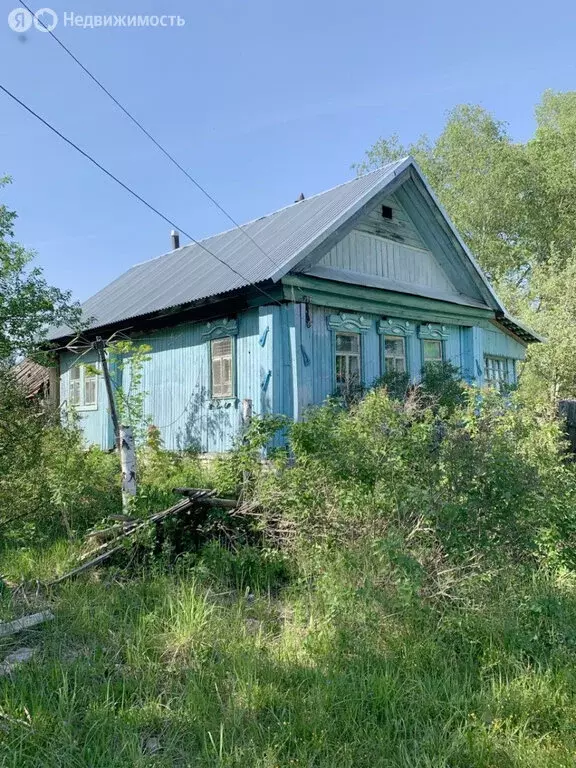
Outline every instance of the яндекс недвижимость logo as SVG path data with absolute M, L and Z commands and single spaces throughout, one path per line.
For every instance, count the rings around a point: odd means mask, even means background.
M 20 7 L 12 10 L 8 15 L 8 25 L 14 32 L 25 33 L 34 25 L 37 30 L 44 32 L 50 32 L 58 25 L 58 16 L 55 11 L 47 7 L 39 9 L 36 13 L 32 13 L 26 8 Z

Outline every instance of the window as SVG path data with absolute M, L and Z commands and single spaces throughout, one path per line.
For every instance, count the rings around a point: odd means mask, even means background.
M 70 368 L 69 379 L 69 405 L 80 408 L 97 409 L 97 374 L 93 368 L 82 365 L 78 365 Z
M 486 382 L 491 385 L 499 389 L 508 381 L 508 369 L 507 360 L 502 358 L 485 357 L 485 364 L 484 373 Z
M 392 219 L 393 217 L 393 211 L 391 207 L 386 205 L 382 205 L 382 217 L 388 219 Z
M 422 340 L 423 348 L 423 360 L 424 364 L 429 363 L 441 363 L 443 360 L 443 345 L 441 340 Z
M 359 334 L 353 333 L 336 333 L 336 384 L 338 391 L 344 393 L 360 385 L 360 338 Z
M 385 348 L 385 372 L 393 372 L 402 373 L 406 372 L 406 359 L 405 340 L 403 337 L 385 336 L 384 342 Z
M 233 367 L 233 340 L 231 336 L 211 340 L 211 386 L 213 398 L 229 398 L 234 396 Z

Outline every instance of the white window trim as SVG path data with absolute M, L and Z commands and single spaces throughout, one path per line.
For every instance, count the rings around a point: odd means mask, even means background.
M 91 374 L 86 375 L 86 365 L 78 364 L 71 367 L 68 372 L 68 398 L 69 406 L 77 411 L 94 411 L 98 410 L 98 402 L 99 376 Z M 80 402 L 77 404 L 72 404 L 70 396 L 72 379 L 71 374 L 72 370 L 76 368 L 79 370 L 80 394 Z M 91 404 L 85 404 L 85 383 L 87 378 L 95 378 L 95 403 Z M 96 366 L 92 364 L 92 368 L 96 368 Z
M 396 360 L 403 359 L 404 369 L 399 373 L 409 374 L 408 366 L 407 345 L 406 337 L 392 334 L 388 334 L 383 337 L 384 373 L 398 372 L 396 368 L 388 370 L 388 359 Z M 395 355 L 386 355 L 386 340 L 389 339 L 395 341 L 402 341 L 403 353 L 402 357 Z
M 346 367 L 347 375 L 349 375 L 349 358 L 358 358 L 358 375 L 359 379 L 356 385 L 360 387 L 362 383 L 363 373 L 362 346 L 362 338 L 361 334 L 353 331 L 336 331 L 334 337 L 334 379 L 336 391 L 340 391 L 344 394 L 350 386 L 350 381 L 343 384 L 337 382 L 337 357 L 340 356 L 347 358 Z M 358 338 L 358 352 L 342 352 L 337 350 L 337 336 L 346 336 Z
M 439 339 L 426 338 L 421 339 L 422 361 L 422 365 L 431 364 L 441 364 L 445 362 L 445 356 L 444 341 Z M 425 342 L 432 342 L 440 345 L 440 349 L 441 355 L 440 359 L 426 359 L 425 354 Z
M 496 355 L 484 355 L 484 382 L 489 385 L 493 386 L 500 391 L 502 384 L 506 385 L 510 384 L 510 371 L 509 360 L 504 357 L 500 357 Z M 493 372 L 496 371 L 503 374 L 502 377 L 498 376 L 494 378 L 487 375 L 489 371 Z
M 210 399 L 215 401 L 230 400 L 236 399 L 236 336 L 230 335 L 220 335 L 209 340 L 209 361 L 210 383 Z M 231 394 L 223 395 L 214 395 L 213 370 L 213 343 L 224 340 L 225 339 L 230 339 L 231 345 Z

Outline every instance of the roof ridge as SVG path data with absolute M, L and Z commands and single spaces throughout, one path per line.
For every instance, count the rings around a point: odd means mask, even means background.
M 200 244 L 204 245 L 213 239 L 230 233 L 236 231 L 241 234 L 243 229 L 257 222 L 273 216 L 293 207 L 314 199 L 352 183 L 360 179 L 385 170 L 388 174 L 394 166 L 399 165 L 409 157 L 407 156 L 396 161 L 393 161 L 341 183 L 310 196 L 301 201 L 295 201 L 282 207 L 268 213 L 241 223 L 240 226 L 235 226 L 230 228 L 213 234 L 199 240 L 190 242 L 172 250 L 131 265 L 128 269 L 132 269 L 165 257 L 178 251 Z

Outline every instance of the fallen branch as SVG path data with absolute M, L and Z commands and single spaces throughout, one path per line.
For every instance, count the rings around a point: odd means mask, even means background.
M 104 561 L 123 548 L 124 546 L 120 545 L 102 554 L 98 557 L 76 568 L 53 581 L 48 583 L 47 586 L 51 587 L 56 585 L 71 577 L 80 573 Z
M 44 622 L 55 618 L 52 612 L 48 610 L 42 612 L 22 617 L 11 622 L 0 624 L 0 637 L 3 637 L 11 635 L 32 627 Z
M 174 488 L 172 489 L 175 494 L 186 496 L 191 499 L 193 498 L 201 504 L 205 504 L 211 507 L 217 507 L 225 509 L 236 509 L 239 503 L 237 499 L 218 498 L 214 496 L 215 491 L 211 491 L 204 489 L 183 487 L 181 488 Z M 201 497 L 197 494 L 206 494 Z
M 211 490 L 197 489 L 195 494 L 186 499 L 182 500 L 172 507 L 168 509 L 151 515 L 146 519 L 125 525 L 121 533 L 111 540 L 83 555 L 80 560 L 84 559 L 104 550 L 119 541 L 143 529 L 148 525 L 158 522 L 174 514 L 192 509 L 193 503 L 209 494 L 214 494 Z M 104 552 L 93 559 L 81 565 L 46 585 L 53 586 L 105 561 L 123 548 L 123 543 Z

